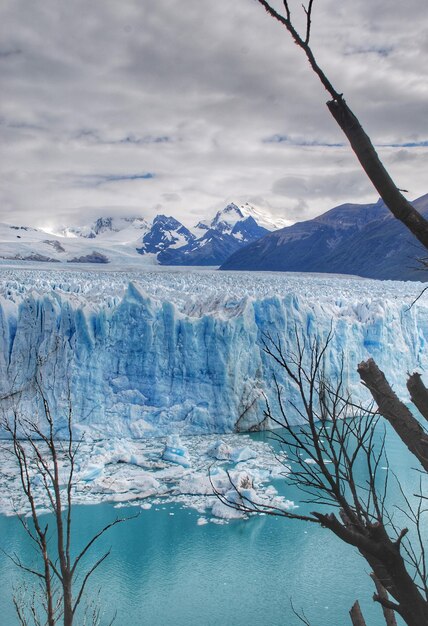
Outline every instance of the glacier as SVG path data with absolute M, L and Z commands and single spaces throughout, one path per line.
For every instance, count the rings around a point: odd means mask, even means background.
M 424 287 L 416 282 L 378 281 L 345 276 L 278 273 L 227 272 L 162 268 L 135 271 L 110 267 L 87 270 L 70 268 L 58 270 L 0 265 L 0 396 L 12 394 L 30 410 L 34 402 L 32 382 L 36 369 L 42 368 L 59 433 L 66 422 L 66 398 L 71 394 L 75 429 L 93 438 L 162 436 L 170 434 L 191 435 L 243 431 L 257 428 L 263 418 L 266 398 L 275 409 L 274 373 L 280 379 L 286 399 L 298 403 L 296 391 L 275 362 L 262 349 L 267 333 L 293 348 L 296 333 L 325 339 L 331 329 L 333 334 L 326 364 L 326 374 L 335 377 L 345 359 L 345 384 L 357 400 L 366 396 L 356 371 L 358 362 L 372 356 L 386 373 L 399 396 L 406 397 L 405 372 L 428 370 L 428 297 L 425 293 L 411 306 Z M 298 413 L 289 415 L 297 423 Z

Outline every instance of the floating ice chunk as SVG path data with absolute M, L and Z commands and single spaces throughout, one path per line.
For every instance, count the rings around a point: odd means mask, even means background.
M 80 475 L 80 479 L 86 482 L 91 482 L 98 478 L 103 474 L 104 468 L 104 464 L 88 464 L 85 469 Z
M 223 440 L 219 440 L 209 447 L 206 453 L 209 456 L 218 460 L 229 460 L 230 456 L 232 452 L 231 448 Z
M 178 480 L 186 473 L 186 468 L 182 467 L 184 466 L 174 464 L 174 465 L 166 467 L 156 472 L 156 477 L 166 483 L 174 482 Z
M 281 465 L 273 467 L 271 470 L 270 474 L 270 478 L 273 479 L 279 479 L 289 475 L 290 474 L 292 470 L 290 465 L 288 464 Z
M 318 463 L 313 459 L 311 458 L 306 458 L 305 460 L 304 458 L 304 462 L 307 464 L 314 465 Z
M 209 477 L 206 473 L 199 472 L 181 480 L 178 484 L 177 488 L 179 493 L 183 494 L 196 495 L 208 495 L 213 493 L 213 491 Z
M 144 467 L 147 463 L 147 459 L 141 455 L 137 455 L 133 453 L 122 453 L 112 457 L 111 462 L 121 463 L 125 463 L 138 466 Z
M 162 490 L 161 484 L 151 473 L 147 472 L 136 477 L 132 477 L 127 482 L 131 484 L 131 488 L 137 498 L 144 498 L 162 493 L 163 489 Z
M 31 477 L 31 482 L 33 486 L 41 486 L 43 483 L 43 479 L 41 475 L 42 474 L 35 474 L 35 475 Z
M 187 468 L 190 467 L 190 457 L 188 451 L 186 447 L 182 445 L 180 438 L 177 434 L 167 436 L 165 447 L 163 452 L 162 457 L 165 461 L 173 462 Z
M 197 525 L 201 526 L 204 525 L 208 524 L 208 522 L 207 518 L 203 517 L 199 517 L 197 520 Z
M 115 475 L 114 480 L 110 478 L 104 478 L 98 481 L 94 487 L 97 492 L 101 492 L 109 494 L 109 500 L 118 502 L 145 498 L 152 496 L 161 495 L 165 489 L 157 479 L 150 472 L 144 472 L 137 475 Z
M 235 463 L 246 461 L 252 459 L 257 458 L 257 453 L 253 450 L 247 446 L 242 448 L 234 448 L 231 452 L 230 456 L 230 460 Z
M 217 492 L 222 494 L 222 498 L 215 501 L 212 506 L 212 514 L 217 517 L 225 519 L 239 519 L 245 516 L 245 512 L 239 509 L 241 507 L 246 506 L 251 508 L 251 503 L 257 499 L 256 493 L 253 487 L 253 478 L 246 472 L 236 472 L 228 475 L 228 483 L 225 484 L 223 481 L 217 482 L 216 487 Z
M 294 501 L 288 500 L 289 499 L 285 499 L 282 501 L 282 505 L 285 510 L 290 510 L 295 509 L 300 507 L 297 505 L 295 505 Z

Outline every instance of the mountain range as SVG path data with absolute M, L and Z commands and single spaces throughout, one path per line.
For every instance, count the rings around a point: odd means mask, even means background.
M 241 206 L 231 203 L 208 221 L 199 221 L 193 228 L 188 228 L 172 216 L 158 215 L 151 222 L 143 217 L 101 217 L 91 224 L 65 227 L 54 233 L 28 226 L 17 226 L 0 223 L 0 258 L 12 260 L 27 260 L 43 262 L 103 263 L 114 262 L 123 264 L 134 263 L 173 265 L 220 265 L 235 251 L 287 223 L 284 219 L 274 219 L 267 213 L 246 204 Z
M 300 272 L 350 274 L 369 278 L 428 281 L 428 272 L 418 260 L 426 256 L 426 251 L 414 238 L 403 224 L 394 218 L 382 200 L 368 204 L 342 204 L 315 218 L 287 226 L 287 219 L 274 219 L 268 214 L 247 204 L 239 206 L 232 203 L 216 213 L 212 220 L 200 221 L 190 229 L 172 216 L 158 215 L 151 221 L 141 217 L 101 217 L 94 222 L 83 226 L 70 226 L 53 233 L 27 226 L 0 225 L 0 258 L 14 260 L 26 260 L 50 262 L 99 263 L 113 262 L 120 265 L 150 264 L 196 266 L 218 266 L 225 270 L 289 271 Z M 414 206 L 428 219 L 428 193 L 414 201 Z
M 262 238 L 233 253 L 220 268 L 226 270 L 257 270 L 311 272 L 351 274 L 369 278 L 428 281 L 428 271 L 424 269 L 418 259 L 426 257 L 426 251 L 402 223 L 392 216 L 382 200 L 372 204 L 343 204 L 313 219 L 297 223 L 268 234 Z M 428 194 L 419 198 L 411 203 L 428 219 Z

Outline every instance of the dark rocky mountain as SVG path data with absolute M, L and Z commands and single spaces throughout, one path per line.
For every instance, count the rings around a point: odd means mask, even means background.
M 154 253 L 156 254 L 166 250 L 177 246 L 180 248 L 187 245 L 197 239 L 186 227 L 173 217 L 168 217 L 164 215 L 158 215 L 155 218 L 150 229 L 141 239 L 141 246 L 136 249 L 141 254 Z
M 208 224 L 201 222 L 194 228 L 197 235 L 185 245 L 181 247 L 170 248 L 158 254 L 158 260 L 162 265 L 214 266 L 219 265 L 224 261 L 235 251 L 270 232 L 267 228 L 260 226 L 251 214 L 249 214 L 250 209 L 245 207 L 240 208 L 232 203 L 216 214 L 212 221 Z
M 381 200 L 376 203 L 364 205 L 346 204 L 337 207 L 314 219 L 292 225 L 269 234 L 232 254 L 220 268 L 228 270 L 255 270 L 317 272 L 352 274 L 370 278 L 428 281 L 428 271 L 423 271 L 417 259 L 426 256 L 426 252 L 404 225 L 393 217 Z M 413 203 L 423 214 L 428 215 L 428 194 L 418 199 Z

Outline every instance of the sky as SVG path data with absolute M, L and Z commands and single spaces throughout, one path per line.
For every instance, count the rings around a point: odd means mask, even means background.
M 0 13 L 0 221 L 46 227 L 88 223 L 100 215 L 152 216 L 165 212 L 190 226 L 231 202 L 254 204 L 292 222 L 308 219 L 344 202 L 376 202 L 377 196 L 325 105 L 328 96 L 284 28 L 265 13 L 257 0 L 1 0 Z M 407 190 L 410 200 L 428 192 L 428 14 L 424 0 L 314 0 L 311 45 L 320 64 L 362 122 L 398 186 Z M 297 28 L 304 29 L 302 2 L 289 1 Z M 281 10 L 283 3 L 273 0 L 272 5 Z

